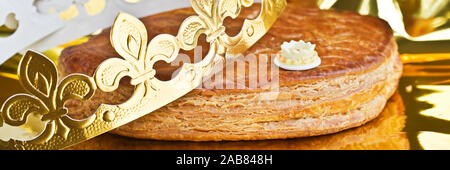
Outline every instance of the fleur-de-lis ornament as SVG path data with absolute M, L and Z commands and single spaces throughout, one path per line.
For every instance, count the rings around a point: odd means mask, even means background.
M 150 87 L 157 92 L 160 82 L 154 79 L 156 72 L 153 68 L 154 63 L 161 60 L 170 63 L 176 58 L 180 49 L 188 51 L 194 49 L 197 45 L 198 39 L 201 34 L 207 34 L 207 40 L 210 44 L 210 49 L 204 60 L 196 65 L 192 64 L 184 64 L 182 70 L 189 70 L 190 76 L 204 76 L 210 73 L 214 65 L 221 62 L 223 58 L 214 56 L 223 55 L 230 60 L 246 50 L 264 35 L 274 22 L 286 5 L 286 0 L 267 0 L 262 3 L 262 11 L 259 17 L 253 20 L 245 20 L 242 31 L 234 37 L 229 37 L 225 32 L 225 28 L 223 22 L 227 17 L 236 18 L 243 7 L 248 7 L 253 4 L 253 0 L 191 0 L 192 7 L 198 15 L 186 18 L 181 25 L 177 36 L 166 34 L 162 34 L 155 37 L 151 40 L 147 48 L 147 33 L 144 25 L 141 21 L 134 17 L 124 13 L 119 14 L 112 28 L 111 35 L 111 41 L 114 48 L 124 59 L 115 58 L 106 60 L 97 69 L 95 77 L 98 86 L 102 91 L 109 92 L 113 91 L 118 88 L 120 79 L 125 76 L 131 76 L 131 85 L 137 85 L 139 90 L 143 86 L 145 92 Z M 204 69 L 202 74 L 194 74 L 194 67 L 200 67 Z M 144 95 L 148 93 L 140 93 Z
M 73 74 L 66 77 L 58 84 L 58 77 L 56 67 L 47 57 L 33 51 L 28 51 L 21 60 L 18 67 L 18 73 L 19 81 L 29 94 L 18 94 L 11 97 L 4 103 L 1 109 L 1 116 L 7 124 L 14 126 L 20 126 L 26 123 L 28 117 L 32 114 L 39 115 L 42 121 L 49 121 L 44 131 L 40 136 L 32 141 L 34 143 L 42 143 L 47 141 L 55 134 L 67 139 L 70 128 L 82 128 L 93 122 L 89 119 L 82 121 L 76 121 L 67 116 L 67 110 L 64 106 L 65 102 L 72 99 L 81 100 L 87 100 L 94 94 L 96 87 L 93 79 L 87 76 L 79 74 Z
M 46 123 L 44 130 L 36 137 L 30 140 L 23 140 L 11 139 L 7 141 L 0 140 L 0 149 L 60 149 L 78 143 L 106 132 L 125 124 L 151 112 L 175 100 L 200 85 L 202 78 L 210 74 L 215 65 L 226 59 L 233 59 L 235 55 L 243 52 L 251 46 L 266 33 L 281 13 L 286 5 L 286 0 L 263 0 L 260 16 L 252 20 L 245 20 L 241 32 L 232 38 L 225 33 L 223 22 L 226 17 L 236 18 L 240 12 L 242 7 L 247 7 L 253 4 L 253 0 L 191 0 L 192 6 L 198 15 L 188 17 L 183 21 L 176 36 L 165 34 L 158 35 L 148 42 L 147 32 L 143 23 L 138 19 L 128 14 L 120 13 L 113 24 L 110 37 L 113 47 L 122 58 L 114 58 L 108 59 L 101 63 L 94 74 L 93 78 L 85 75 L 73 74 L 66 77 L 58 84 L 56 67 L 49 59 L 31 50 L 25 54 L 20 63 L 18 72 L 20 81 L 29 94 L 17 94 L 8 99 L 3 105 L 0 116 L 0 128 L 4 123 L 13 126 L 19 126 L 27 123 L 27 118 L 31 115 L 38 115 L 42 121 Z M 74 120 L 67 116 L 68 111 L 63 104 L 69 99 L 86 100 L 92 96 L 97 88 L 104 92 L 110 92 L 118 89 L 120 80 L 126 76 L 131 77 L 131 84 L 135 86 L 135 90 L 131 97 L 124 103 L 116 105 L 101 104 L 94 114 L 83 120 Z M 181 49 L 188 51 L 196 47 L 200 34 L 205 34 L 210 45 L 209 51 L 202 61 L 195 63 L 184 63 L 177 76 L 168 81 L 161 81 L 155 78 L 156 71 L 152 68 L 156 62 L 162 60 L 169 63 L 176 59 Z

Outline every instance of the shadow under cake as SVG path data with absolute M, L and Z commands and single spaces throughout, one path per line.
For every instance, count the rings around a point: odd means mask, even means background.
M 315 8 L 304 8 L 288 5 L 283 13 L 266 35 L 247 51 L 244 55 L 253 54 L 257 57 L 279 53 L 282 42 L 293 40 L 302 40 L 316 44 L 316 49 L 322 61 L 321 65 L 313 69 L 304 71 L 295 71 L 279 70 L 277 87 L 275 93 L 267 86 L 274 86 L 268 81 L 258 82 L 256 88 L 248 88 L 250 77 L 270 73 L 256 72 L 235 73 L 225 77 L 224 85 L 230 83 L 239 88 L 229 89 L 209 88 L 200 88 L 153 112 L 110 132 L 120 135 L 145 139 L 195 141 L 252 140 L 279 139 L 323 135 L 337 132 L 364 124 L 378 116 L 395 90 L 402 72 L 402 68 L 392 30 L 386 22 L 374 17 L 364 16 L 349 11 L 322 10 Z M 63 76 L 73 73 L 81 73 L 92 75 L 99 64 L 109 58 L 120 58 L 111 45 L 109 39 L 110 30 L 106 29 L 100 34 L 92 38 L 86 43 L 64 49 L 59 60 L 59 69 Z M 126 78 L 115 92 L 105 93 L 98 90 L 91 100 L 83 102 L 74 101 L 67 104 L 71 117 L 81 119 L 93 113 L 101 103 L 116 104 L 126 101 L 133 92 L 134 88 Z M 150 40 L 158 34 L 167 33 L 176 35 L 181 22 L 187 17 L 195 14 L 191 8 L 176 10 L 141 18 L 147 29 Z M 226 21 L 228 34 L 238 34 L 245 18 L 255 18 L 259 13 L 259 7 L 255 5 L 244 10 L 237 19 Z M 178 67 L 159 61 L 154 67 L 157 71 L 157 78 L 167 80 Z M 200 41 L 205 56 L 209 45 L 204 41 Z M 247 70 L 261 66 L 246 64 Z M 193 51 L 184 52 L 193 59 Z M 267 67 L 271 66 L 271 59 L 267 59 Z M 206 81 L 204 85 L 210 85 L 216 82 Z

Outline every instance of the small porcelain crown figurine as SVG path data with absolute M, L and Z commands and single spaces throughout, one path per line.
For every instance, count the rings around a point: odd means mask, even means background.
M 297 41 L 292 40 L 289 42 L 285 42 L 281 45 L 281 49 L 280 54 L 275 60 L 275 64 L 282 68 L 289 70 L 306 70 L 314 68 L 320 65 L 321 60 L 318 54 L 315 50 L 315 44 L 311 44 L 310 42 L 305 43 L 303 40 Z

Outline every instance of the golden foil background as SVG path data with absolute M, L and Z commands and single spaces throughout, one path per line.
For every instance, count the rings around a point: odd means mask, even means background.
M 286 140 L 277 140 L 261 142 L 244 142 L 208 143 L 204 144 L 152 141 L 142 141 L 106 134 L 71 148 L 72 149 L 450 149 L 450 40 L 414 41 L 407 37 L 396 34 L 399 50 L 404 66 L 404 71 L 397 94 L 392 98 L 380 117 L 366 125 L 336 134 L 310 138 Z M 397 3 L 403 19 L 404 28 L 410 37 L 418 37 L 431 33 L 450 29 L 450 4 L 449 0 L 381 0 L 390 3 Z M 309 6 L 321 7 L 325 9 L 331 7 L 338 10 L 350 10 L 364 14 L 378 16 L 377 2 L 373 0 L 288 0 L 288 5 Z M 17 66 L 21 55 L 17 55 L 0 66 L 0 102 L 4 102 L 10 95 L 23 91 L 17 80 L 16 74 Z M 63 48 L 68 46 L 82 43 L 88 40 L 89 36 L 87 36 L 44 52 L 48 56 L 55 62 Z M 385 137 L 389 139 L 395 134 L 392 140 L 386 141 L 382 144 L 372 145 L 369 140 L 362 140 L 367 137 L 374 136 L 375 130 L 379 138 Z M 15 31 L 0 27 L 0 37 L 11 34 Z M 336 142 L 343 141 L 354 141 L 326 147 L 322 144 L 331 144 L 330 139 Z M 392 108 L 396 106 L 400 107 L 398 103 L 404 104 L 404 112 Z M 387 127 L 391 127 L 386 130 L 379 130 Z M 399 15 L 399 13 L 393 13 L 389 15 Z M 449 32 L 444 32 L 447 37 Z

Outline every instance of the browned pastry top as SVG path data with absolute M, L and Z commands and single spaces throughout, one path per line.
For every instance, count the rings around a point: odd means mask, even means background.
M 289 71 L 281 69 L 279 73 L 280 86 L 296 84 L 303 81 L 331 78 L 337 76 L 349 74 L 360 74 L 375 69 L 390 56 L 394 45 L 392 31 L 386 22 L 371 16 L 362 16 L 353 12 L 329 10 L 321 10 L 314 8 L 300 8 L 289 4 L 286 9 L 267 34 L 246 52 L 253 54 L 271 54 L 276 53 L 280 50 L 280 46 L 284 41 L 297 40 L 309 41 L 316 44 L 316 49 L 323 62 L 319 67 L 306 71 Z M 100 34 L 90 39 L 87 43 L 66 48 L 62 53 L 59 62 L 60 70 L 63 75 L 74 73 L 81 73 L 92 75 L 99 64 L 107 58 L 120 57 L 111 46 L 109 39 L 110 30 L 107 29 Z M 142 18 L 141 21 L 145 24 L 150 39 L 159 34 L 166 33 L 176 35 L 181 22 L 187 17 L 195 14 L 193 10 L 189 8 L 176 10 Z M 259 12 L 259 5 L 254 5 L 243 10 L 238 18 L 233 20 L 229 19 L 225 22 L 228 34 L 233 35 L 239 32 L 245 18 L 255 18 Z M 157 78 L 167 79 L 176 68 L 159 61 L 155 66 L 158 72 Z M 199 45 L 208 46 L 205 41 L 200 41 Z M 193 51 L 186 52 L 182 52 L 193 57 Z M 205 55 L 207 50 L 202 50 Z M 258 87 L 263 86 L 259 83 Z

